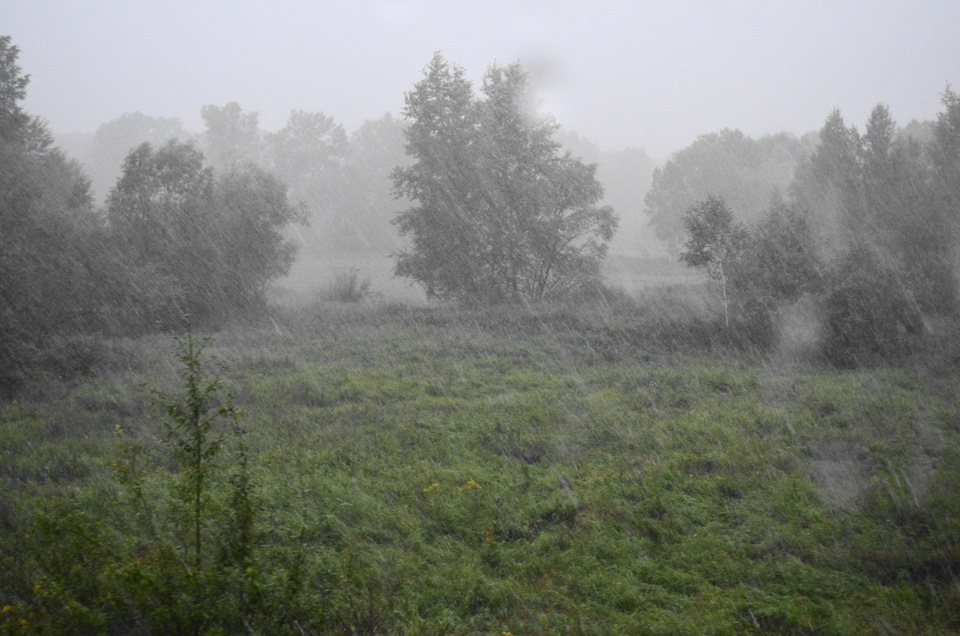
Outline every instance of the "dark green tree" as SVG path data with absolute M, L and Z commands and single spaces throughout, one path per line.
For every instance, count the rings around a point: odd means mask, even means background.
M 772 201 L 764 217 L 751 228 L 749 244 L 735 272 L 734 286 L 742 293 L 754 298 L 768 312 L 776 310 L 779 306 L 797 301 L 804 295 L 820 292 L 823 266 L 818 257 L 807 211 L 776 196 Z
M 491 66 L 483 78 L 482 97 L 476 97 L 462 70 L 435 53 L 421 81 L 406 95 L 407 151 L 414 164 L 394 171 L 396 192 L 416 203 L 396 219 L 401 234 L 411 238 L 411 246 L 397 255 L 396 274 L 419 281 L 431 296 L 476 300 L 539 299 L 561 296 L 599 283 L 600 265 L 617 223 L 611 207 L 597 205 L 604 195 L 595 175 L 595 168 L 560 152 L 553 121 L 535 114 L 534 99 L 526 74 L 518 63 L 505 67 Z
M 107 200 L 107 214 L 111 227 L 131 266 L 149 275 L 156 283 L 147 289 L 154 297 L 171 294 L 181 297 L 189 314 L 200 321 L 220 318 L 239 308 L 246 308 L 262 302 L 265 284 L 287 271 L 293 259 L 293 248 L 284 241 L 280 232 L 287 224 L 302 220 L 302 211 L 288 202 L 284 184 L 251 164 L 237 164 L 219 178 L 204 163 L 203 155 L 191 145 L 172 141 L 158 149 L 144 143 L 127 157 L 122 175 Z
M 21 104 L 26 95 L 28 76 L 23 75 L 18 64 L 19 51 L 8 36 L 0 37 L 0 391 L 13 386 L 39 358 L 38 351 L 53 347 L 64 338 L 96 328 L 101 318 L 99 310 L 105 291 L 99 284 L 100 274 L 109 268 L 104 247 L 105 229 L 92 207 L 89 182 L 77 163 L 68 160 L 55 146 L 45 124 L 24 111 Z M 59 364 L 71 365 L 67 356 L 59 356 Z M 75 370 L 59 368 L 57 373 Z

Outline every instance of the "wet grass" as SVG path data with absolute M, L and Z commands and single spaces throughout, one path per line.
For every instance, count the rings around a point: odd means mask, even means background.
M 280 596 L 265 633 L 587 634 L 770 633 L 956 633 L 960 628 L 960 429 L 957 375 L 938 365 L 839 373 L 809 364 L 784 368 L 725 344 L 704 324 L 661 343 L 656 320 L 605 308 L 516 311 L 327 306 L 278 316 L 264 326 L 223 330 L 211 346 L 223 381 L 243 410 L 259 512 L 259 563 Z M 2 629 L 14 633 L 63 624 L 66 615 L 91 631 L 150 631 L 146 623 L 130 622 L 107 569 L 121 567 L 106 550 L 98 562 L 73 563 L 65 556 L 89 553 L 69 547 L 85 532 L 119 527 L 124 490 L 113 476 L 119 452 L 113 429 L 120 423 L 130 439 L 161 452 L 162 438 L 141 384 L 172 386 L 174 344 L 151 339 L 152 359 L 4 406 L 0 412 L 0 597 Z M 36 535 L 38 517 L 58 509 L 74 530 Z M 161 493 L 171 466 L 152 464 L 147 480 Z

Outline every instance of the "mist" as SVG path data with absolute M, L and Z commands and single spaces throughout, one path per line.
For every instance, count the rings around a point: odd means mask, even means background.
M 0 226 L 0 633 L 471 633 L 955 633 L 960 612 L 960 391 L 960 96 L 952 84 L 960 73 L 960 7 L 954 2 L 714 2 L 644 3 L 364 1 L 315 3 L 30 3 L 13 0 L 0 12 Z
M 950 1 L 876 3 L 866 2 L 816 2 L 784 6 L 758 2 L 680 2 L 662 6 L 613 3 L 588 8 L 576 2 L 329 2 L 307 7 L 299 3 L 237 4 L 228 11 L 216 3 L 168 2 L 143 6 L 120 2 L 90 4 L 66 2 L 34 3 L 15 0 L 0 10 L 5 27 L 23 51 L 22 65 L 34 78 L 25 107 L 44 118 L 57 133 L 94 132 L 99 125 L 131 112 L 181 120 L 186 130 L 201 130 L 200 106 L 236 102 L 259 115 L 266 130 L 282 128 L 291 110 L 328 113 L 349 131 L 388 112 L 399 114 L 405 92 L 416 81 L 432 52 L 440 50 L 478 79 L 488 64 L 522 62 L 537 86 L 544 109 L 563 125 L 609 150 L 638 147 L 660 162 L 704 133 L 736 128 L 753 137 L 784 132 L 800 135 L 818 128 L 826 114 L 837 107 L 853 121 L 864 121 L 875 104 L 884 100 L 902 122 L 932 119 L 945 83 L 956 80 L 960 50 L 953 27 L 960 21 L 960 9 Z

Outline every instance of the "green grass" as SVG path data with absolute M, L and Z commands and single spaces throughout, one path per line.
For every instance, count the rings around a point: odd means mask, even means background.
M 210 348 L 223 367 L 220 378 L 243 410 L 258 512 L 256 556 L 247 575 L 262 588 L 265 610 L 251 627 L 260 633 L 544 634 L 831 633 L 949 634 L 960 630 L 960 426 L 957 374 L 917 366 L 840 373 L 809 365 L 784 367 L 721 347 L 710 334 L 708 356 L 693 353 L 706 336 L 695 329 L 669 343 L 658 342 L 655 321 L 547 307 L 530 313 L 393 307 L 328 308 L 220 333 Z M 113 434 L 117 423 L 154 458 L 145 463 L 147 490 L 163 513 L 175 479 L 143 384 L 175 387 L 174 343 L 150 340 L 156 362 L 126 367 L 0 409 L 0 606 L 0 629 L 10 633 L 83 624 L 88 631 L 151 632 L 150 616 L 136 611 L 138 582 L 120 576 L 138 553 L 131 543 L 130 489 L 117 481 L 113 466 L 122 456 Z M 169 577 L 184 566 L 167 563 Z

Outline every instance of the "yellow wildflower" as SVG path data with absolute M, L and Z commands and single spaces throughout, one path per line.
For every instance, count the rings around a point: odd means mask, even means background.
M 462 492 L 473 489 L 482 489 L 482 486 L 472 479 L 462 486 L 458 487 L 458 491 Z
M 12 605 L 6 605 L 1 609 L 0 610 L 0 615 L 11 613 L 16 611 L 16 607 Z

